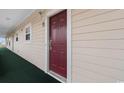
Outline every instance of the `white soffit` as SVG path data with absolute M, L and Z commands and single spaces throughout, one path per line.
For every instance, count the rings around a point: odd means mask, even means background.
M 17 23 L 21 22 L 23 20 L 28 16 L 35 10 L 31 9 L 0 9 L 0 37 L 5 37 L 8 32 L 12 31 L 12 29 L 14 29 L 16 27 Z

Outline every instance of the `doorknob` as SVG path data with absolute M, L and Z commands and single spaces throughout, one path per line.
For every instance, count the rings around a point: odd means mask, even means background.
M 50 40 L 49 45 L 49 49 L 52 50 L 52 40 Z

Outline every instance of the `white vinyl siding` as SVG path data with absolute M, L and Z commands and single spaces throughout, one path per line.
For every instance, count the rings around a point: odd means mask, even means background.
M 36 66 L 43 70 L 44 70 L 45 54 L 44 55 L 45 51 L 45 46 L 44 44 L 45 40 L 44 38 L 45 34 L 44 27 L 42 27 L 42 22 L 44 21 L 42 17 L 40 16 L 38 12 L 35 12 L 27 18 L 17 27 L 17 31 L 20 31 L 18 32 L 19 36 L 19 41 L 14 44 L 14 52 L 16 53 Z M 27 27 L 31 27 L 30 30 L 31 28 L 30 36 L 30 40 L 27 40 L 26 42 L 26 29 Z M 31 40 L 31 42 L 27 42 L 29 41 Z
M 99 9 L 91 10 L 93 9 L 89 10 L 72 10 L 72 65 L 72 81 L 75 82 L 123 82 L 124 80 L 124 10 L 108 10 L 110 9 L 103 10 Z

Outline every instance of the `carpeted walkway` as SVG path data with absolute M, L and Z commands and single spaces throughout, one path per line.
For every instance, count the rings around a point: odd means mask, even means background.
M 41 70 L 35 66 L 25 60 L 17 55 L 13 53 L 9 50 L 5 48 L 0 48 L 0 83 L 56 83 L 60 82 L 50 76 L 46 74 Z

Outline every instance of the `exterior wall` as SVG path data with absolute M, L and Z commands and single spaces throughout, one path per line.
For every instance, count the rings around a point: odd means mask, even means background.
M 39 14 L 38 11 L 36 11 L 31 14 L 33 15 L 31 15 L 25 19 L 22 23 L 18 25 L 14 34 L 14 52 L 30 62 L 38 67 L 43 70 L 44 70 L 45 58 L 45 44 L 44 46 L 45 38 L 45 30 L 43 26 L 42 25 L 43 21 L 44 23 L 44 17 L 43 19 L 42 15 Z M 29 24 L 31 24 L 32 32 L 31 41 L 27 42 L 25 39 L 25 27 Z M 18 41 L 16 41 L 16 34 L 18 34 Z
M 9 50 L 13 51 L 13 47 L 14 49 L 13 44 L 14 46 L 13 36 L 11 34 L 7 36 L 9 37 L 6 38 L 6 46 Z M 9 44 L 10 42 L 10 46 Z
M 100 10 L 72 10 L 72 53 L 73 51 L 72 58 L 73 62 L 72 69 L 72 81 L 75 82 L 119 82 L 124 81 L 124 10 L 104 10 L 98 9 Z

